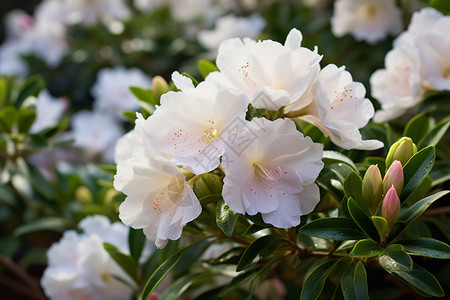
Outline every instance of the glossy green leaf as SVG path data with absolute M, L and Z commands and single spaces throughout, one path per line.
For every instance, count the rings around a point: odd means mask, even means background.
M 404 250 L 403 246 L 398 244 L 394 244 L 387 247 L 381 255 L 379 256 L 378 261 L 381 267 L 383 267 L 386 271 L 390 272 L 399 271 L 408 271 L 412 270 L 412 266 L 413 264 L 412 260 L 408 254 Z
M 436 161 L 432 169 L 429 174 L 429 176 L 432 180 L 432 187 L 436 186 L 446 181 L 450 180 L 450 165 L 448 162 L 442 161 Z
M 258 239 L 248 246 L 242 255 L 236 268 L 237 273 L 238 272 L 246 269 L 250 266 L 262 260 L 267 257 L 275 251 L 278 247 L 281 241 L 281 237 L 273 235 L 267 235 Z
M 148 103 L 152 105 L 158 105 L 158 103 L 154 98 L 154 96 L 151 90 L 150 89 L 146 89 L 139 87 L 138 87 L 133 86 L 129 88 L 130 90 L 137 99 L 143 102 Z
M 230 249 L 222 254 L 218 257 L 213 259 L 208 260 L 207 263 L 211 265 L 228 264 L 230 264 L 237 265 L 243 253 L 246 249 L 246 247 L 235 247 L 231 249 Z
M 11 132 L 13 126 L 16 122 L 17 118 L 17 111 L 15 107 L 9 106 L 0 110 L 0 131 Z
M 61 232 L 68 229 L 73 224 L 69 220 L 61 218 L 53 217 L 48 217 L 46 218 L 41 218 L 34 221 L 28 222 L 16 228 L 14 232 L 14 236 L 21 236 L 27 234 L 45 230 L 56 231 Z
M 131 255 L 136 262 L 139 262 L 139 259 L 142 253 L 142 251 L 147 240 L 144 234 L 142 229 L 134 229 L 130 227 L 129 230 L 128 239 L 128 243 Z
M 356 166 L 352 160 L 346 156 L 336 151 L 325 150 L 327 151 L 323 151 L 323 161 L 325 164 L 336 163 L 343 163 L 349 166 L 358 174 L 358 170 Z
M 103 243 L 104 248 L 115 262 L 134 280 L 136 281 L 137 279 L 138 266 L 134 259 L 129 255 L 122 253 L 114 246 L 108 243 Z
M 221 230 L 229 237 L 232 235 L 236 222 L 238 218 L 239 214 L 235 213 L 228 205 L 226 205 L 223 199 L 220 199 L 217 204 L 216 211 L 216 223 Z
M 447 131 L 450 125 L 450 118 L 446 118 L 437 124 L 431 131 L 427 133 L 417 146 L 419 150 L 420 149 L 424 147 L 431 146 L 436 146 L 445 134 Z
M 203 78 L 206 78 L 208 74 L 215 71 L 219 71 L 217 67 L 214 63 L 204 60 L 199 60 L 198 63 L 198 68 Z
M 380 236 L 385 237 L 388 229 L 388 224 L 385 218 L 378 216 L 372 216 L 371 218 L 380 235 Z
M 441 259 L 450 259 L 450 246 L 443 242 L 430 238 L 419 237 L 417 238 L 410 238 L 402 240 L 395 242 L 402 245 L 406 251 L 412 255 L 416 255 Z
M 403 281 L 420 294 L 425 296 L 444 297 L 444 292 L 439 283 L 433 275 L 426 270 L 416 264 L 413 264 L 412 270 L 408 272 L 394 271 L 392 274 Z
M 341 279 L 341 287 L 345 300 L 360 300 L 369 299 L 368 291 L 367 276 L 365 269 L 362 263 L 358 261 L 358 263 L 345 273 L 343 275 Z
M 404 182 L 403 189 L 399 197 L 402 202 L 406 200 L 411 193 L 419 186 L 422 181 L 428 174 L 432 168 L 434 163 L 435 157 L 435 150 L 433 146 L 428 147 L 423 149 L 416 153 L 407 163 L 403 168 L 404 178 Z
M 301 293 L 300 300 L 313 300 L 317 299 L 320 295 L 323 289 L 325 282 L 327 278 L 334 268 L 338 261 L 339 260 L 330 260 L 324 258 L 316 261 L 308 270 L 305 277 L 302 287 Z
M 187 250 L 183 255 L 183 256 L 179 262 L 173 269 L 174 272 L 178 273 L 184 271 L 192 266 L 200 257 L 209 246 L 210 246 L 211 242 L 207 242 L 209 241 L 205 239 L 201 239 L 199 240 L 198 240 L 193 244 Z
M 354 247 L 350 254 L 351 256 L 358 257 L 372 257 L 377 255 L 383 252 L 384 249 L 377 243 L 374 241 L 370 239 L 365 239 L 357 242 Z
M 196 195 L 200 199 L 209 195 L 214 195 L 221 194 L 222 192 L 222 185 L 223 185 L 222 181 L 219 176 L 210 173 L 206 173 L 201 175 L 200 179 L 197 180 L 194 186 L 194 190 Z
M 359 206 L 366 214 L 370 214 L 367 204 L 364 199 L 363 197 L 362 190 L 362 180 L 360 176 L 354 172 L 352 172 L 345 178 L 344 185 L 344 191 L 347 198 L 353 198 L 354 202 L 355 200 Z
M 371 238 L 378 243 L 380 239 L 378 231 L 372 221 L 370 217 L 361 207 L 356 201 L 351 198 L 349 199 L 348 200 L 348 209 L 352 218 L 355 222 L 361 229 L 364 232 Z
M 351 219 L 343 217 L 338 217 L 336 218 L 321 218 L 308 223 L 300 228 L 299 231 L 304 234 L 321 238 L 337 240 L 355 240 L 364 239 L 368 237 L 361 231 L 356 223 Z
M 14 104 L 17 108 L 19 108 L 25 100 L 27 98 L 31 96 L 33 96 L 37 97 L 40 91 L 44 88 L 45 88 L 45 83 L 42 78 L 38 75 L 36 75 L 28 78 L 25 82 L 21 88 L 17 97 Z
M 421 140 L 427 133 L 429 129 L 432 124 L 430 118 L 427 114 L 423 113 L 417 115 L 410 120 L 406 126 L 403 133 L 403 136 L 408 137 L 412 139 L 414 143 L 418 144 Z

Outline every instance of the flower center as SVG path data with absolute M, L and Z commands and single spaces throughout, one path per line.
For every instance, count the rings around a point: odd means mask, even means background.
M 211 127 L 207 129 L 204 133 L 204 137 L 206 141 L 207 145 L 208 144 L 213 141 L 216 136 L 217 136 L 218 132 L 214 125 L 211 126 Z
M 281 177 L 282 173 L 282 169 L 278 166 L 274 169 L 270 169 L 260 164 L 255 162 L 253 165 L 255 172 L 255 177 L 256 181 L 262 189 L 266 191 L 270 191 L 273 187 L 277 186 L 280 184 L 279 180 Z
M 180 176 L 173 176 L 168 185 L 155 195 L 154 200 L 152 204 L 153 209 L 157 211 L 160 214 L 166 214 L 174 211 L 178 206 L 181 202 L 184 189 L 184 178 Z

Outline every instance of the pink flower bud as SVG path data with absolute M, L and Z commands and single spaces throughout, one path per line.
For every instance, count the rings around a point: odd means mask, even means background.
M 155 292 L 154 292 L 149 296 L 148 300 L 157 300 L 159 299 L 159 295 Z
M 394 186 L 392 186 L 387 192 L 383 201 L 382 210 L 382 215 L 387 221 L 390 227 L 393 223 L 394 223 L 398 216 L 400 211 L 400 200 L 398 196 Z
M 397 194 L 400 194 L 402 190 L 404 182 L 404 177 L 403 172 L 402 165 L 399 161 L 395 160 L 387 171 L 383 180 L 383 191 L 386 196 L 387 191 L 392 187 L 390 186 L 394 186 L 396 191 L 397 191 Z
M 367 204 L 372 214 L 376 213 L 380 200 L 382 199 L 383 187 L 382 179 L 380 171 L 377 165 L 371 165 L 367 170 L 364 176 L 362 183 L 362 189 L 363 197 Z

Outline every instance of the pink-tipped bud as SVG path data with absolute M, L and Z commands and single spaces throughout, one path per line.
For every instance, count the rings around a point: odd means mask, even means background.
M 158 293 L 154 292 L 149 296 L 148 300 L 158 300 L 159 298 L 159 297 Z
M 387 192 L 383 201 L 382 210 L 382 217 L 384 217 L 387 221 L 390 227 L 393 223 L 394 223 L 398 216 L 400 211 L 400 200 L 398 196 L 394 186 L 392 186 Z
M 383 192 L 386 196 L 387 191 L 393 186 L 397 192 L 398 196 L 400 194 L 403 188 L 404 180 L 403 170 L 402 165 L 399 161 L 395 160 L 387 171 L 383 180 Z
M 363 197 L 367 204 L 372 214 L 376 213 L 380 200 L 382 199 L 383 187 L 382 179 L 380 171 L 377 165 L 371 165 L 367 170 L 364 176 L 362 183 L 362 191 Z

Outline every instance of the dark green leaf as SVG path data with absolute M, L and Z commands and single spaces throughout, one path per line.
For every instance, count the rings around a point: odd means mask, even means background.
M 363 231 L 371 238 L 378 243 L 380 239 L 378 231 L 372 221 L 368 214 L 366 213 L 356 201 L 351 198 L 349 199 L 348 200 L 348 209 L 352 218 L 355 222 L 361 229 Z
M 134 259 L 129 255 L 122 253 L 114 246 L 108 243 L 103 243 L 104 248 L 115 262 L 134 280 L 136 281 L 137 279 L 138 266 Z
M 30 181 L 33 187 L 34 188 L 48 199 L 52 198 L 54 193 L 53 188 L 47 180 L 42 174 L 39 169 L 32 164 L 27 162 L 23 160 L 18 162 L 20 165 L 22 170 L 26 176 Z
M 0 126 L 1 124 L 0 130 L 3 131 L 7 132 L 11 132 L 12 128 L 15 123 L 17 119 L 17 111 L 15 107 L 9 106 L 0 110 Z
M 14 235 L 19 236 L 39 231 L 48 230 L 53 231 L 57 231 L 61 232 L 68 229 L 72 225 L 70 221 L 62 218 L 52 217 L 45 218 L 41 218 L 31 222 L 26 223 L 20 226 L 14 231 Z
M 364 267 L 362 263 L 358 262 L 357 264 L 353 266 L 350 270 L 343 274 L 341 281 L 341 286 L 342 290 L 345 300 L 358 300 L 369 299 L 368 291 L 367 278 L 366 272 Z
M 436 161 L 432 169 L 429 174 L 429 176 L 432 180 L 432 187 L 436 186 L 448 180 L 450 180 L 450 165 L 448 162 L 440 161 Z
M 384 249 L 377 243 L 370 239 L 365 239 L 357 242 L 354 247 L 350 254 L 351 256 L 358 257 L 372 257 L 377 255 L 381 253 Z
M 301 293 L 300 300 L 314 300 L 318 298 L 322 291 L 326 280 L 338 261 L 339 260 L 319 259 L 309 268 L 305 276 L 303 284 Z
M 410 137 L 413 141 L 414 143 L 418 144 L 421 140 L 425 136 L 429 129 L 432 124 L 430 117 L 427 114 L 423 113 L 417 115 L 410 120 L 406 126 L 404 130 L 403 135 L 405 137 Z
M 353 198 L 354 202 L 355 200 L 359 206 L 366 214 L 370 214 L 367 204 L 364 199 L 362 193 L 362 180 L 360 176 L 356 173 L 355 172 L 351 172 L 345 179 L 344 184 L 344 191 L 347 198 Z
M 323 151 L 323 160 L 325 164 L 336 163 L 344 163 L 351 167 L 358 174 L 358 170 L 356 166 L 353 161 L 346 156 L 338 152 L 334 151 Z
M 439 283 L 433 275 L 426 270 L 414 263 L 412 270 L 408 272 L 404 272 L 398 271 L 392 272 L 394 275 L 406 283 L 416 291 L 420 294 L 425 296 L 444 297 L 444 292 Z
M 224 200 L 222 199 L 221 198 L 217 204 L 216 211 L 216 222 L 219 228 L 229 237 L 232 235 L 237 219 L 239 215 L 229 208 L 229 206 L 225 204 Z
M 304 234 L 321 238 L 337 240 L 355 240 L 364 239 L 368 237 L 361 231 L 356 223 L 352 219 L 341 217 L 337 218 L 323 218 L 315 220 L 307 224 L 300 228 L 299 232 Z
M 398 244 L 394 244 L 387 247 L 381 255 L 379 256 L 378 261 L 381 267 L 383 267 L 386 271 L 391 272 L 401 271 L 403 272 L 412 270 L 412 266 L 413 264 L 412 260 L 408 254 L 404 250 L 403 246 Z
M 244 252 L 236 268 L 237 273 L 238 272 L 246 269 L 250 266 L 262 260 L 270 255 L 274 251 L 277 249 L 281 241 L 281 237 L 273 235 L 267 235 L 258 239 L 248 246 Z
M 211 242 L 209 242 L 205 239 L 201 239 L 192 244 L 183 255 L 183 256 L 179 262 L 173 269 L 173 271 L 178 273 L 183 271 L 187 269 L 192 266 L 193 262 L 194 264 L 209 246 L 210 246 Z
M 200 199 L 209 195 L 215 195 L 219 194 L 219 196 L 222 192 L 222 185 L 223 185 L 222 181 L 219 176 L 210 173 L 206 173 L 201 175 L 200 179 L 197 180 L 194 186 L 194 190 L 198 198 Z
M 222 254 L 218 257 L 207 261 L 209 265 L 229 264 L 237 265 L 243 253 L 246 249 L 245 247 L 235 247 L 231 249 Z
M 206 78 L 208 74 L 215 71 L 219 71 L 215 64 L 205 60 L 199 60 L 198 63 L 198 68 L 203 78 Z
M 450 118 L 446 118 L 440 122 L 428 133 L 427 133 L 417 146 L 419 150 L 420 149 L 424 147 L 437 145 L 443 136 L 444 136 L 450 125 Z
M 18 119 L 18 128 L 19 132 L 26 133 L 28 133 L 36 118 L 36 111 L 33 109 L 28 109 L 22 108 L 19 110 Z
M 209 276 L 207 273 L 198 273 L 196 274 L 189 274 L 185 276 L 178 279 L 165 289 L 163 293 L 159 295 L 159 300 L 175 300 L 179 299 L 182 294 L 194 283 L 204 277 Z
M 403 168 L 404 178 L 404 186 L 402 191 L 399 197 L 402 202 L 406 200 L 411 193 L 417 188 L 430 171 L 433 166 L 435 158 L 435 151 L 434 146 L 430 146 L 425 148 L 418 152 L 412 157 L 410 159 Z
M 128 239 L 128 243 L 131 255 L 136 262 L 138 262 L 145 244 L 147 240 L 144 234 L 142 229 L 134 229 L 130 227 L 129 230 Z
M 29 77 L 25 82 L 21 88 L 14 104 L 17 108 L 19 108 L 25 100 L 27 98 L 30 96 L 33 96 L 37 97 L 40 91 L 44 88 L 45 88 L 45 83 L 41 77 L 38 75 L 34 75 L 36 76 Z
M 441 259 L 450 259 L 450 246 L 440 241 L 430 238 L 417 237 L 419 238 L 410 238 L 401 240 L 396 242 L 397 243 L 403 245 L 404 249 L 412 255 L 431 257 Z

